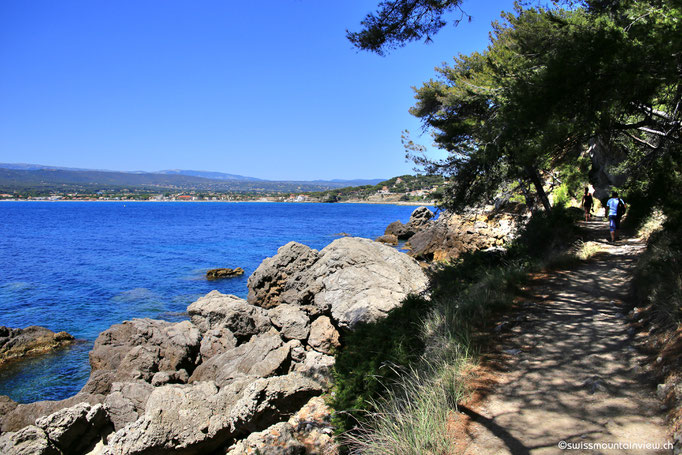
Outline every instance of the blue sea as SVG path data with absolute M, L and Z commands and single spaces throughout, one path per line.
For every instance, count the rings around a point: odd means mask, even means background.
M 396 220 L 407 222 L 414 206 L 351 204 L 216 203 L 94 202 L 0 202 L 0 324 L 11 327 L 44 326 L 55 331 L 67 331 L 80 340 L 75 345 L 59 352 L 14 363 L 0 369 L 0 393 L 20 402 L 64 399 L 78 392 L 89 376 L 88 352 L 99 333 L 114 324 L 133 318 L 148 317 L 173 321 L 186 319 L 186 307 L 199 297 L 215 289 L 246 298 L 247 279 L 264 258 L 274 255 L 279 247 L 293 240 L 319 250 L 343 234 L 371 238 L 381 235 L 388 224 Z M 217 281 L 207 281 L 204 276 L 208 268 L 243 267 L 245 276 Z

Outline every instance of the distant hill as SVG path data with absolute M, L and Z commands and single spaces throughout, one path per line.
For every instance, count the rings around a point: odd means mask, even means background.
M 184 170 L 169 170 L 153 173 L 92 170 L 19 163 L 0 163 L 0 192 L 35 191 L 39 192 L 104 191 L 115 191 L 126 189 L 133 191 L 185 191 L 189 190 L 219 192 L 278 193 L 294 193 L 320 191 L 349 186 L 355 184 L 350 182 L 363 182 L 367 180 L 301 181 L 272 181 L 237 175 L 217 172 Z
M 157 174 L 174 175 L 180 175 L 200 177 L 216 180 L 229 180 L 252 181 L 264 181 L 261 179 L 239 175 L 217 172 L 208 171 L 186 170 L 174 169 L 176 170 L 168 170 L 158 171 Z

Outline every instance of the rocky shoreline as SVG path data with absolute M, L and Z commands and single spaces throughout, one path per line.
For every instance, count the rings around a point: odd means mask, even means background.
M 113 326 L 99 335 L 90 354 L 91 376 L 78 395 L 65 400 L 18 404 L 6 397 L 0 397 L 0 453 L 85 454 L 221 453 L 234 455 L 260 452 L 296 454 L 337 453 L 331 434 L 330 411 L 320 397 L 331 388 L 335 350 L 343 345 L 344 334 L 361 324 L 374 322 L 401 304 L 407 295 L 427 292 L 428 276 L 417 260 L 389 246 L 366 239 L 343 236 L 319 251 L 293 241 L 283 246 L 275 256 L 266 259 L 249 278 L 247 300 L 213 291 L 188 306 L 189 320 L 175 323 L 149 319 L 134 319 Z M 423 206 L 415 210 L 408 224 L 392 223 L 384 235 L 407 240 L 416 259 L 450 259 L 471 247 L 497 246 L 511 238 L 513 217 L 478 213 L 463 217 L 443 216 L 434 221 L 434 214 Z M 467 240 L 447 243 L 459 235 Z

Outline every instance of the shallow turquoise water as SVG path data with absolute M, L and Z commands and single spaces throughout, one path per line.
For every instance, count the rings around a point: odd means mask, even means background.
M 0 393 L 20 402 L 66 398 L 78 392 L 89 376 L 88 352 L 98 334 L 113 324 L 137 317 L 177 320 L 184 319 L 186 307 L 199 297 L 213 290 L 246 297 L 246 280 L 264 258 L 274 255 L 279 247 L 293 239 L 319 250 L 343 233 L 371 238 L 381 235 L 388 224 L 398 219 L 406 223 L 415 207 L 406 206 L 350 204 L 201 203 L 95 202 L 0 202 L 0 325 L 15 327 L 41 325 L 56 331 L 66 330 L 82 341 L 71 348 L 58 353 L 13 364 L 0 370 Z M 239 266 L 245 269 L 245 276 L 219 281 L 206 281 L 203 276 L 208 268 Z

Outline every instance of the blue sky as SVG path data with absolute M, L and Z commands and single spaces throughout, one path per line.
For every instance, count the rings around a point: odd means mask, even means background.
M 458 54 L 486 48 L 491 21 L 498 19 L 501 10 L 511 10 L 513 1 L 466 1 L 464 7 L 474 21 L 444 28 L 431 44 L 413 43 L 384 57 L 354 50 L 345 37 L 345 29 L 358 30 L 360 21 L 379 1 L 271 0 L 256 2 L 225 0 L 180 1 L 172 0 L 2 0 L 0 10 L 0 162 L 17 162 L 100 169 L 151 171 L 176 168 L 218 171 L 270 179 L 386 178 L 411 172 L 412 164 L 405 161 L 400 139 L 402 129 L 409 129 L 417 139 L 420 123 L 407 112 L 414 102 L 412 88 L 434 76 L 434 67 Z

